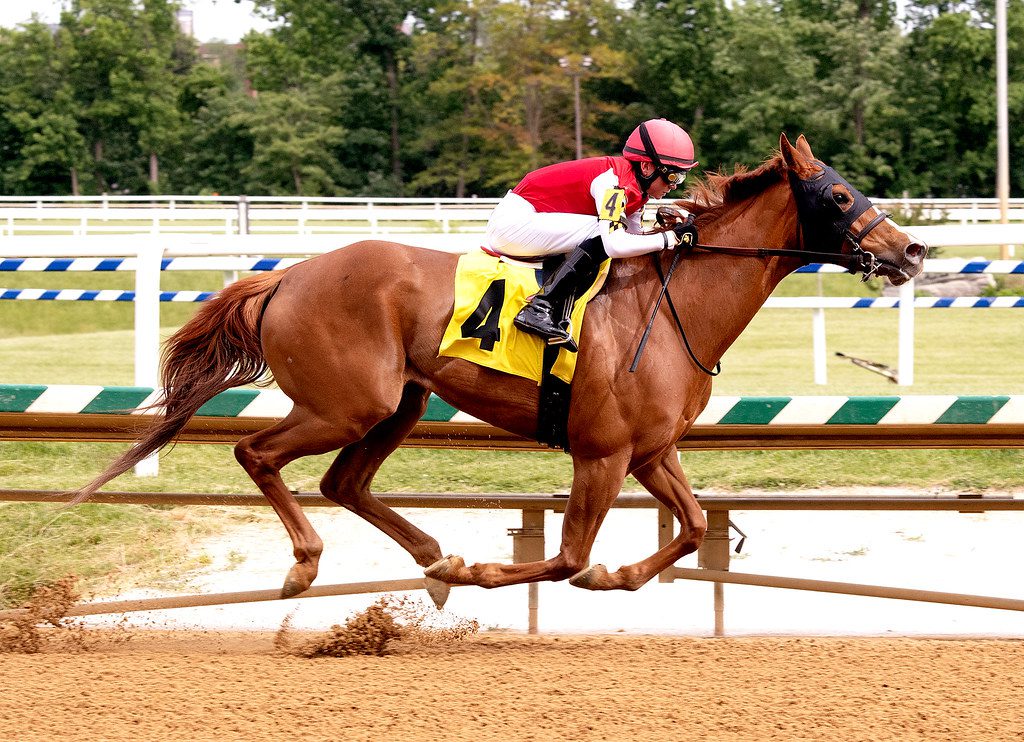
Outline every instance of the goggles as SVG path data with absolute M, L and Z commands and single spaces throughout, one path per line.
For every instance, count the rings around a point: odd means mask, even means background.
M 659 170 L 659 173 L 671 187 L 676 188 L 683 184 L 687 176 L 688 170 L 670 170 L 664 167 Z

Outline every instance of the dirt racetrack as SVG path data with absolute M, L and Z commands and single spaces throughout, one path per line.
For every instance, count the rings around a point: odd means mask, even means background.
M 1018 641 L 836 638 L 705 638 L 652 636 L 532 636 L 486 633 L 444 647 L 407 645 L 391 656 L 305 659 L 275 653 L 271 633 L 143 632 L 123 646 L 103 645 L 90 651 L 0 655 L 0 740 L 26 742 L 41 740 L 386 740 L 390 742 L 441 740 L 575 740 L 1007 740 L 1024 738 L 1024 643 Z

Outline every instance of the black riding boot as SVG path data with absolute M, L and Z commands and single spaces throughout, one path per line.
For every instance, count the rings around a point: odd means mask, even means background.
M 606 255 L 600 236 L 588 240 L 572 250 L 541 289 L 517 315 L 514 320 L 514 326 L 525 332 L 544 338 L 550 344 L 564 344 L 571 353 L 579 350 L 572 336 L 570 314 L 577 292 L 580 275 L 590 273 Z

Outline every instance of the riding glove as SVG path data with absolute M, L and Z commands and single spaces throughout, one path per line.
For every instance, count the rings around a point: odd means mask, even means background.
M 694 247 L 698 242 L 698 234 L 694 215 L 687 214 L 685 220 L 677 222 L 671 227 L 677 238 L 677 245 L 683 245 L 687 247 Z

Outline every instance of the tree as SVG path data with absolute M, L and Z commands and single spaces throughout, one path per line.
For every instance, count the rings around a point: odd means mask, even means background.
M 329 123 L 331 111 L 322 101 L 331 99 L 331 89 L 340 85 L 340 77 L 334 76 L 307 90 L 288 93 L 268 92 L 248 100 L 227 117 L 226 122 L 248 133 L 252 140 L 252 159 L 241 170 L 246 192 L 273 195 L 330 195 L 335 193 L 339 174 L 337 162 L 330 153 L 344 138 L 345 130 Z
M 244 123 L 239 123 L 240 115 L 251 110 L 251 103 L 242 90 L 241 81 L 234 77 L 233 71 L 200 63 L 192 69 L 183 84 L 179 101 L 179 107 L 186 121 L 170 161 L 172 166 L 163 168 L 164 176 L 173 192 L 192 193 L 247 193 L 246 182 L 241 172 L 252 160 L 254 146 L 252 134 Z
M 718 104 L 725 99 L 724 90 L 730 86 L 716 57 L 723 45 L 723 35 L 727 33 L 726 22 L 729 14 L 723 0 L 638 0 L 635 5 L 637 16 L 633 31 L 636 65 L 636 89 L 642 92 L 648 106 L 642 118 L 654 116 L 665 117 L 684 127 L 693 138 L 701 161 L 716 161 L 719 156 L 711 139 L 704 136 L 706 118 L 717 116 Z
M 192 64 L 191 45 L 180 37 L 175 14 L 179 3 L 175 0 L 144 0 L 141 7 L 132 0 L 72 0 L 61 16 L 61 26 L 76 49 L 67 73 L 82 111 L 82 133 L 91 145 L 97 180 L 101 188 L 132 192 L 158 189 L 158 157 L 161 151 L 169 149 L 183 122 L 177 110 L 176 103 L 181 78 Z
M 3 163 L 0 167 L 0 185 L 7 193 L 69 193 L 78 196 L 81 186 L 78 173 L 87 161 L 85 142 L 78 130 L 78 112 L 71 86 L 63 75 L 69 51 L 66 36 L 52 34 L 47 26 L 39 22 L 31 22 L 19 32 L 0 30 L 0 139 L 3 143 Z
M 404 178 L 402 163 L 403 100 L 402 95 L 401 70 L 410 49 L 411 22 L 430 6 L 426 0 L 276 0 L 261 0 L 256 4 L 287 22 L 282 29 L 273 31 L 271 36 L 287 45 L 287 53 L 275 42 L 257 46 L 253 51 L 254 57 L 273 53 L 288 60 L 292 79 L 301 78 L 301 84 L 327 70 L 330 74 L 349 73 L 360 79 L 378 75 L 379 89 L 386 90 L 386 119 L 383 123 L 388 135 L 391 177 L 394 189 L 400 192 Z
M 945 12 L 932 16 L 919 6 L 914 14 L 922 23 L 910 33 L 907 50 L 897 83 L 905 104 L 898 119 L 901 124 L 904 166 L 894 187 L 925 195 L 960 196 L 975 194 L 993 195 L 994 191 L 995 136 L 994 34 L 978 15 L 967 11 Z
M 863 191 L 883 195 L 894 181 L 896 164 L 900 156 L 898 132 L 893 129 L 892 116 L 901 108 L 898 93 L 891 83 L 899 66 L 904 42 L 894 18 L 894 9 L 888 2 L 872 3 L 861 0 L 831 0 L 823 6 L 799 1 L 786 3 L 784 17 L 791 19 L 799 30 L 800 48 L 815 60 L 815 84 L 807 93 L 810 100 L 805 132 L 813 141 L 816 153 L 831 162 Z
M 800 132 L 805 129 L 816 99 L 815 60 L 803 51 L 798 42 L 801 26 L 806 22 L 799 19 L 783 19 L 772 4 L 763 0 L 756 0 L 734 7 L 714 45 L 713 53 L 720 86 L 713 118 L 707 117 L 702 141 L 710 144 L 727 166 L 733 163 L 752 164 L 764 159 L 778 144 L 780 132 Z

